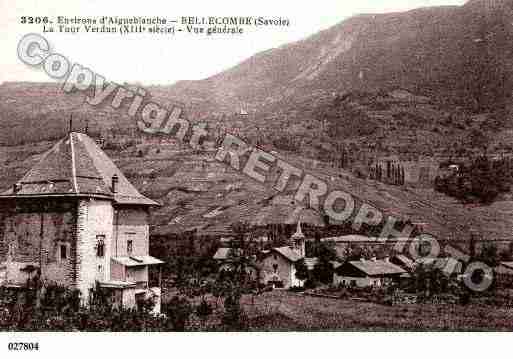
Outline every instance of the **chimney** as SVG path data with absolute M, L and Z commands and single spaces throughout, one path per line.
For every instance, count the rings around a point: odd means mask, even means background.
M 22 184 L 20 183 L 16 183 L 14 184 L 13 185 L 13 193 L 16 194 L 22 189 Z
M 113 176 L 112 177 L 112 191 L 113 193 L 117 193 L 117 186 L 119 179 L 120 178 L 116 175 L 115 175 Z

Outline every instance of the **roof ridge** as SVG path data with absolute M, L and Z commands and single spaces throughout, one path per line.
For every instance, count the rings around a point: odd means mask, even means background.
M 71 157 L 72 175 L 73 185 L 76 193 L 79 194 L 79 190 L 77 181 L 76 168 L 75 153 L 73 139 L 73 132 L 69 134 L 71 153 Z
M 96 165 L 93 158 L 94 158 L 93 154 L 90 147 L 86 145 L 84 140 L 80 135 L 82 134 L 77 134 L 79 135 L 78 137 L 79 139 L 82 143 L 83 148 L 84 148 L 88 155 L 91 159 L 96 172 L 97 172 L 99 176 L 99 180 L 107 187 L 105 188 L 110 188 L 110 184 L 105 182 L 105 178 L 99 169 Z

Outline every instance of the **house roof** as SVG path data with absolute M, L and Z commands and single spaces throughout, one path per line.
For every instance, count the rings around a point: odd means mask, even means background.
M 420 258 L 415 261 L 418 265 L 423 265 L 432 266 L 439 269 L 443 271 L 448 270 L 454 273 L 463 273 L 463 266 L 461 262 L 454 258 L 450 257 L 439 258 L 427 257 L 423 257 L 425 258 Z
M 218 248 L 218 249 L 215 254 L 214 253 L 213 259 L 218 260 L 225 260 L 229 259 L 231 254 L 232 248 L 228 248 L 220 247 L 222 248 Z
M 402 254 L 397 254 L 393 256 L 393 259 L 395 259 L 399 262 L 404 266 L 411 269 L 412 268 L 414 267 L 414 261 Z
M 501 265 L 510 269 L 513 269 L 513 261 L 501 261 L 500 264 Z
M 277 252 L 288 260 L 292 262 L 295 262 L 301 259 L 302 259 L 302 257 L 289 247 L 285 246 L 286 247 L 278 247 L 272 248 L 272 251 Z
M 164 262 L 154 257 L 147 255 L 145 256 L 134 256 L 118 257 L 114 257 L 111 259 L 127 267 L 140 266 L 150 265 L 163 264 Z
M 97 145 L 94 140 L 85 134 L 72 132 L 66 137 L 57 142 L 27 174 L 18 182 L 21 186 L 20 190 L 15 194 L 12 189 L 0 194 L 0 198 L 5 197 L 25 197 L 70 196 L 97 197 L 111 199 L 120 204 L 158 205 L 158 203 L 142 195 L 128 180 L 114 163 Z M 112 190 L 112 178 L 116 174 L 118 181 L 115 194 Z
M 392 274 L 402 274 L 407 272 L 404 269 L 396 265 L 385 260 L 360 260 L 358 261 L 349 261 L 348 263 L 356 268 L 361 271 L 370 276 L 374 276 Z
M 107 281 L 103 281 L 99 283 L 101 287 L 106 288 L 111 288 L 122 289 L 136 286 L 136 283 L 134 282 L 117 281 L 113 280 L 109 280 Z
M 368 237 L 369 236 L 359 235 L 354 234 L 352 235 L 347 235 L 334 237 L 330 237 L 322 238 L 321 241 L 329 242 L 333 242 L 338 243 L 336 242 L 347 243 L 362 243 L 373 242 L 384 243 L 388 242 L 390 243 L 401 242 L 416 241 L 419 239 L 406 237 L 392 238 Z
M 344 263 L 337 261 L 339 260 L 333 260 L 329 262 L 332 264 L 332 265 L 334 269 L 336 269 L 342 265 Z

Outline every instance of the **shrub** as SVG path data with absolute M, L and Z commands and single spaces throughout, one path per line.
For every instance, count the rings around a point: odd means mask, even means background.
M 289 289 L 289 291 L 294 292 L 302 292 L 306 289 L 304 287 L 298 286 L 291 286 Z
M 182 297 L 174 296 L 165 306 L 165 313 L 168 319 L 172 330 L 179 331 L 184 331 L 191 315 L 193 311 L 193 307 L 188 300 Z
M 199 317 L 204 319 L 213 313 L 213 309 L 211 305 L 204 299 L 202 299 L 201 303 L 197 306 L 196 311 L 196 313 Z
M 222 323 L 230 330 L 240 330 L 244 328 L 246 324 L 244 313 L 240 304 L 240 295 L 234 294 L 227 297 L 224 302 L 224 307 L 225 311 L 222 319 Z

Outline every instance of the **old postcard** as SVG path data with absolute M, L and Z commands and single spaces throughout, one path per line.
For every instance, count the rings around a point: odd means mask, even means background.
M 159 1 L 20 1 L 0 0 L 0 331 L 9 333 L 3 349 L 8 356 L 21 351 L 43 356 L 46 341 L 74 331 L 86 338 L 86 332 L 130 332 L 115 339 L 125 351 L 141 337 L 140 332 L 164 332 L 143 335 L 161 344 L 188 332 L 250 332 L 335 332 L 344 342 L 374 337 L 369 332 L 510 331 L 513 327 L 513 0 L 404 0 L 300 3 L 293 1 L 190 1 L 182 3 Z

